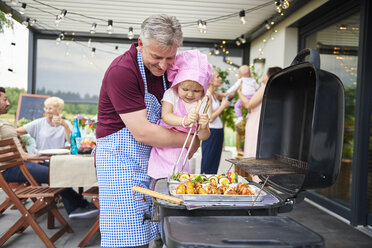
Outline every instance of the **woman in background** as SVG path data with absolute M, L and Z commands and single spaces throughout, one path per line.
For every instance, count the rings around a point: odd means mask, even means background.
M 282 69 L 279 67 L 269 67 L 266 73 L 263 77 L 261 86 L 252 97 L 253 98 L 249 99 L 244 95 L 242 94 L 241 89 L 238 90 L 239 98 L 242 100 L 244 107 L 251 111 L 250 115 L 247 121 L 245 129 L 244 157 L 256 157 L 256 152 L 258 133 L 260 119 L 261 107 L 266 84 L 271 76 Z
M 60 115 L 64 107 L 64 102 L 61 98 L 55 97 L 48 97 L 44 102 L 44 108 L 46 116 L 35 120 L 23 126 L 16 129 L 18 135 L 28 134 L 35 139 L 36 145 L 35 153 L 41 150 L 50 149 L 57 149 L 65 147 L 66 142 L 70 143 L 70 135 L 72 127 L 71 123 L 69 121 L 62 119 Z
M 222 85 L 222 79 L 217 71 L 213 69 L 213 77 L 207 90 L 207 94 L 211 100 L 211 106 L 208 111 L 209 111 L 210 121 L 209 125 L 210 129 L 210 137 L 206 140 L 202 142 L 202 152 L 201 173 L 210 174 L 217 174 L 218 168 L 220 161 L 224 137 L 224 133 L 223 124 L 219 116 L 225 108 L 229 107 L 229 102 L 227 98 L 220 95 L 215 91 Z M 221 105 L 219 100 L 222 100 Z

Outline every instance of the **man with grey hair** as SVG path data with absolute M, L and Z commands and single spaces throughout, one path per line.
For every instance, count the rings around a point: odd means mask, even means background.
M 101 247 L 147 247 L 150 242 L 159 235 L 159 224 L 146 221 L 142 223 L 144 213 L 148 213 L 152 205 L 152 198 L 139 193 L 133 197 L 132 187 L 137 185 L 150 189 L 150 179 L 147 173 L 148 160 L 152 146 L 163 147 L 182 147 L 186 138 L 185 134 L 172 131 L 155 124 L 161 118 L 161 100 L 164 92 L 170 85 L 165 76 L 166 70 L 174 61 L 178 47 L 182 45 L 183 40 L 181 26 L 176 18 L 165 15 L 154 15 L 146 19 L 141 26 L 141 33 L 137 43 L 132 44 L 131 48 L 112 62 L 105 74 L 101 87 L 98 107 L 97 146 L 95 153 L 99 188 Z M 195 142 L 190 149 L 190 158 L 199 146 L 199 142 Z M 187 141 L 189 146 L 191 138 Z

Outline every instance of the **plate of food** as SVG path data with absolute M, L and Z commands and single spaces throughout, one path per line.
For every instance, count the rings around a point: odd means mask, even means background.
M 262 201 L 267 193 L 260 191 L 260 188 L 251 184 L 245 179 L 232 171 L 226 174 L 191 174 L 184 172 L 180 173 L 177 173 L 169 177 L 169 191 L 170 195 L 174 196 L 186 201 Z
M 70 150 L 68 149 L 45 149 L 47 150 L 42 150 L 37 153 L 39 153 L 43 155 L 60 155 L 69 154 L 70 152 Z

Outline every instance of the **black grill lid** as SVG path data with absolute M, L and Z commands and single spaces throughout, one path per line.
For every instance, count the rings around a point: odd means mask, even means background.
M 275 164 L 285 164 L 290 167 L 297 165 L 289 161 L 295 161 L 304 166 L 292 169 L 290 173 L 265 173 L 264 165 L 260 174 L 257 170 L 250 172 L 253 174 L 270 175 L 269 183 L 277 188 L 296 194 L 303 189 L 320 188 L 327 187 L 333 184 L 337 178 L 341 163 L 343 141 L 344 119 L 344 88 L 339 78 L 332 73 L 319 69 L 319 55 L 316 50 L 306 49 L 298 54 L 290 66 L 272 76 L 267 83 L 262 104 L 261 114 L 256 157 L 257 161 L 270 160 Z M 234 163 L 241 167 L 252 165 L 252 161 L 242 161 Z M 304 62 L 306 55 L 310 55 L 309 62 Z M 255 167 L 259 169 L 261 165 L 257 162 Z M 244 168 L 248 173 L 250 168 Z

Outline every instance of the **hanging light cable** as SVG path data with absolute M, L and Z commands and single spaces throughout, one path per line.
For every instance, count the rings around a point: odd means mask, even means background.
M 128 39 L 132 40 L 134 38 L 133 27 L 129 27 L 128 35 Z
M 240 21 L 241 19 L 242 24 L 246 24 L 245 15 L 245 10 L 241 10 L 239 13 Z
M 108 24 L 107 29 L 108 34 L 112 34 L 113 30 L 113 20 L 108 20 Z
M 92 25 L 90 29 L 90 33 L 93 34 L 97 31 L 96 30 L 97 24 L 96 23 L 92 23 Z

